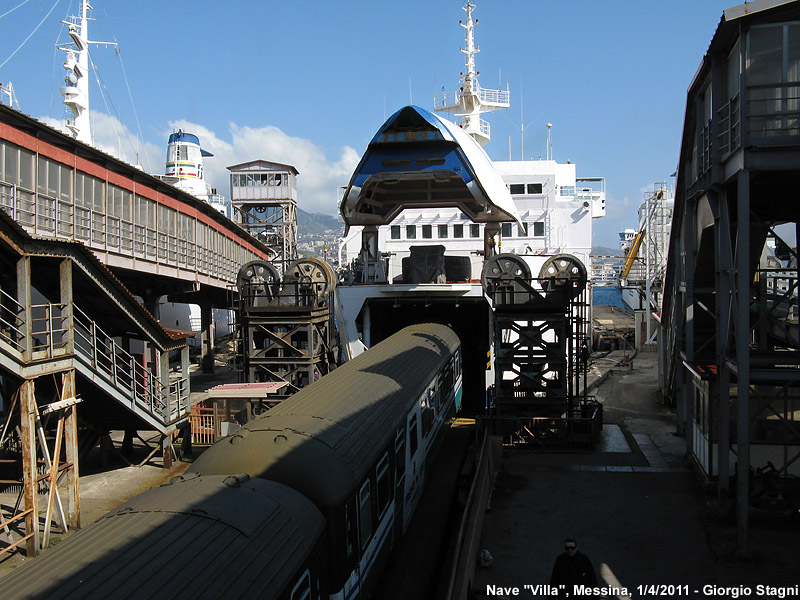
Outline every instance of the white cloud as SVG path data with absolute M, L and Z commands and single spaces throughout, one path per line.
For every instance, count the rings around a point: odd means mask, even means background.
M 94 110 L 92 114 L 92 129 L 95 147 L 132 165 L 140 164 L 145 171 L 152 174 L 164 174 L 167 141 L 170 131 L 180 129 L 198 136 L 202 148 L 215 155 L 204 160 L 205 179 L 223 195 L 230 196 L 229 166 L 259 159 L 293 165 L 298 171 L 298 205 L 303 211 L 337 215 L 338 187 L 347 184 L 361 156 L 351 147 L 343 146 L 334 160 L 329 159 L 321 148 L 308 139 L 290 136 L 274 126 L 255 128 L 231 123 L 228 132 L 230 141 L 223 139 L 204 126 L 184 120 L 171 121 L 160 143 L 137 142 L 137 136 L 129 130 L 116 118 Z M 56 129 L 64 131 L 62 122 L 45 116 L 41 121 Z
M 164 173 L 164 158 L 166 151 L 166 139 L 163 146 L 144 142 L 126 127 L 116 118 L 94 110 L 91 114 L 91 121 L 93 145 L 100 150 L 110 155 L 118 158 L 132 165 L 141 165 L 142 169 L 149 173 Z M 64 126 L 63 121 L 48 117 L 40 117 L 40 121 L 58 130 L 70 135 Z
M 231 123 L 229 129 L 230 142 L 222 139 L 214 132 L 200 125 L 183 120 L 170 122 L 170 126 L 198 136 L 202 148 L 212 153 L 214 157 L 203 160 L 207 181 L 224 195 L 229 196 L 229 172 L 226 167 L 254 160 L 262 160 L 293 165 L 298 171 L 298 205 L 302 210 L 333 215 L 337 213 L 338 192 L 337 187 L 347 184 L 360 158 L 359 154 L 350 146 L 343 146 L 335 160 L 330 160 L 319 146 L 307 139 L 289 136 L 277 127 L 269 126 L 257 128 Z

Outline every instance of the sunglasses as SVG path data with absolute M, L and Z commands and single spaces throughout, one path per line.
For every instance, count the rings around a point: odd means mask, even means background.
M 576 548 L 576 546 L 565 546 L 565 550 L 571 551 L 569 550 L 575 550 Z

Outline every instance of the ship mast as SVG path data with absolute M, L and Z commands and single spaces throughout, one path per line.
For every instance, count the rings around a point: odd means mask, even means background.
M 84 143 L 92 144 L 91 125 L 89 115 L 89 44 L 100 44 L 118 46 L 113 42 L 97 42 L 88 40 L 88 21 L 92 19 L 87 14 L 92 8 L 88 0 L 81 0 L 80 16 L 72 16 L 61 22 L 68 26 L 68 34 L 73 42 L 59 45 L 58 49 L 65 51 L 67 55 L 63 65 L 66 71 L 64 86 L 60 88 L 64 103 L 71 113 L 66 122 L 66 126 L 74 138 Z
M 510 107 L 510 91 L 483 89 L 478 82 L 479 71 L 476 71 L 475 56 L 480 50 L 474 39 L 474 30 L 479 20 L 473 21 L 472 15 L 475 5 L 469 0 L 462 7 L 467 14 L 466 23 L 458 21 L 465 31 L 465 46 L 459 49 L 465 56 L 465 73 L 461 73 L 461 86 L 459 91 L 439 94 L 434 99 L 434 111 L 454 113 L 459 119 L 457 123 L 482 146 L 489 142 L 491 136 L 490 125 L 481 118 L 481 114 L 500 109 L 504 109 Z

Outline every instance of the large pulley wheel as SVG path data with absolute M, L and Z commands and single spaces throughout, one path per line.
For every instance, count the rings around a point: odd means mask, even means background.
M 284 276 L 284 284 L 296 284 L 299 291 L 315 295 L 319 301 L 324 300 L 332 293 L 336 283 L 336 274 L 330 264 L 323 260 L 312 257 L 298 259 L 290 264 Z
M 577 296 L 585 289 L 587 282 L 587 273 L 584 264 L 574 256 L 566 254 L 552 256 L 542 265 L 539 276 L 543 290 L 547 293 L 556 292 L 567 294 L 571 299 Z
M 256 296 L 254 295 L 267 296 L 273 298 L 278 294 L 281 279 L 278 270 L 268 262 L 260 260 L 256 260 L 245 264 L 239 271 L 237 275 L 237 286 L 241 295 Z
M 481 281 L 484 290 L 489 290 L 499 286 L 512 284 L 515 279 L 522 279 L 529 282 L 531 275 L 530 269 L 524 259 L 517 255 L 508 253 L 492 256 L 482 268 Z

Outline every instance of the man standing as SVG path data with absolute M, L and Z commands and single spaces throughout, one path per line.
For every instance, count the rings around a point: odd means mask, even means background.
M 559 597 L 574 597 L 574 586 L 582 585 L 589 587 L 597 587 L 597 581 L 593 565 L 588 557 L 577 550 L 577 541 L 573 538 L 567 538 L 564 542 L 564 552 L 557 557 L 553 569 L 550 582 L 551 586 L 565 586 L 559 589 Z

